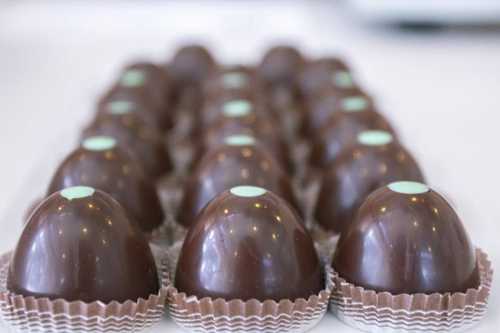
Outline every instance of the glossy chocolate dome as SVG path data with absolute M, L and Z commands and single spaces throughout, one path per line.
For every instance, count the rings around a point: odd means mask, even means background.
M 315 209 L 315 220 L 325 229 L 339 233 L 343 231 L 352 222 L 359 207 L 370 193 L 382 186 L 398 180 L 407 180 L 423 182 L 423 177 L 419 167 L 413 157 L 399 143 L 395 142 L 390 133 L 382 131 L 363 131 L 358 136 L 357 144 L 347 149 L 341 154 L 324 170 L 317 202 Z
M 81 147 L 72 152 L 61 164 L 55 173 L 50 184 L 47 195 L 71 186 L 85 185 L 99 189 L 109 194 L 121 204 L 127 212 L 130 219 L 139 225 L 143 231 L 151 231 L 163 223 L 164 215 L 155 186 L 145 175 L 141 167 L 129 153 L 118 146 L 116 140 L 110 137 L 91 137 L 83 141 Z
M 178 50 L 171 60 L 169 67 L 169 72 L 174 83 L 179 87 L 183 87 L 191 85 L 200 85 L 203 80 L 207 78 L 210 73 L 215 69 L 216 64 L 210 53 L 204 46 L 198 45 L 186 45 Z
M 360 207 L 356 218 L 341 235 L 333 261 L 333 267 L 341 276 L 353 284 L 377 291 L 385 291 L 396 294 L 464 292 L 469 288 L 477 288 L 479 284 L 479 277 L 474 248 L 456 212 L 443 197 L 423 184 L 403 181 L 392 183 L 373 192 Z
M 208 151 L 199 162 L 184 187 L 184 192 L 178 212 L 178 221 L 186 227 L 190 227 L 198 214 L 208 202 L 220 193 L 232 187 L 240 185 L 247 185 L 264 186 L 275 193 L 281 196 L 295 207 L 298 207 L 290 181 L 286 174 L 272 155 L 253 138 L 243 135 L 226 137 L 225 144 Z
M 312 148 L 309 162 L 313 167 L 322 168 L 326 167 L 330 162 L 337 158 L 342 151 L 347 148 L 356 143 L 356 140 L 359 133 L 366 130 L 381 130 L 389 132 L 395 137 L 394 131 L 387 120 L 380 114 L 372 109 L 366 107 L 366 102 L 364 98 L 350 98 L 345 100 L 343 108 L 338 112 L 333 113 L 317 132 L 316 136 L 312 140 Z
M 137 226 L 128 219 L 124 210 L 110 195 L 92 188 L 79 186 L 70 188 L 54 193 L 43 201 L 32 214 L 23 231 L 11 260 L 7 282 L 7 288 L 14 293 L 25 296 L 46 297 L 53 299 L 63 298 L 67 301 L 79 301 L 87 302 L 100 301 L 107 303 L 113 301 L 124 302 L 128 300 L 137 301 L 140 297 L 145 299 L 159 291 L 159 281 L 156 266 L 148 243 Z
M 325 87 L 330 86 L 337 90 L 342 90 L 354 88 L 356 85 L 353 76 L 350 72 L 348 66 L 339 58 L 335 58 L 321 58 L 307 63 L 300 72 L 298 82 L 302 95 L 307 98 L 313 97 Z
M 239 186 L 223 192 L 210 202 L 197 218 L 193 226 L 189 231 L 182 248 L 177 267 L 175 287 L 189 296 L 244 300 L 255 299 L 262 301 L 269 299 L 275 300 L 305 298 L 318 293 L 323 287 L 322 271 L 311 237 L 294 211 L 285 201 L 278 196 L 260 187 L 246 186 Z
M 133 112 L 117 113 L 101 114 L 85 129 L 82 136 L 84 139 L 93 136 L 109 136 L 115 138 L 120 146 L 130 151 L 141 165 L 147 176 L 155 180 L 173 170 L 172 162 L 167 150 L 163 136 L 157 129 L 148 126 L 139 115 Z
M 270 49 L 264 56 L 258 68 L 259 74 L 264 83 L 271 86 L 278 86 L 295 87 L 298 74 L 304 64 L 304 59 L 298 50 L 291 46 L 282 45 L 284 46 L 277 46 Z

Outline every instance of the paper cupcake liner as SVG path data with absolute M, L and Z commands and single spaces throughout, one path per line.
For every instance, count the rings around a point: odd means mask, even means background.
M 199 299 L 195 296 L 189 296 L 173 287 L 169 288 L 169 309 L 171 318 L 183 329 L 194 332 L 304 332 L 315 326 L 322 318 L 326 312 L 333 285 L 332 270 L 327 265 L 326 270 L 326 287 L 316 295 L 312 295 L 307 299 L 298 299 L 294 301 L 287 299 L 277 302 L 273 300 L 267 300 L 263 302 L 254 299 L 245 301 L 239 299 L 231 300 L 205 298 Z
M 79 301 L 69 302 L 63 299 L 51 300 L 47 298 L 25 297 L 8 291 L 6 286 L 8 271 L 12 253 L 8 252 L 0 256 L 0 318 L 4 324 L 14 331 L 23 332 L 51 332 L 55 333 L 70 332 L 137 332 L 152 326 L 164 316 L 168 287 L 170 282 L 168 274 L 168 256 L 155 257 L 157 264 L 160 268 L 159 277 L 161 284 L 159 292 L 149 296 L 147 300 L 141 298 L 136 301 L 114 302 L 107 304 L 98 301 L 90 303 Z
M 410 294 L 393 295 L 387 292 L 377 292 L 359 287 L 349 283 L 334 271 L 333 278 L 334 289 L 330 302 L 330 309 L 339 319 L 348 325 L 367 332 L 451 332 L 463 331 L 478 323 L 484 316 L 486 312 L 491 286 L 493 272 L 486 254 L 481 249 L 476 249 L 476 253 L 480 276 L 480 284 L 478 288 L 468 290 L 464 293 L 437 293 L 429 295 L 423 294 Z

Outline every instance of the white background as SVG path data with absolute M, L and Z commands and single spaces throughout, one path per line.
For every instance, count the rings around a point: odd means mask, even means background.
M 315 1 L 280 2 L 260 1 L 145 2 L 89 1 L 2 1 L 0 6 L 0 212 L 3 217 L 0 232 L 0 251 L 6 251 L 14 246 L 22 225 L 21 216 L 31 199 L 42 194 L 58 161 L 72 148 L 81 128 L 92 114 L 95 98 L 112 79 L 115 72 L 127 61 L 143 57 L 159 61 L 165 61 L 182 41 L 205 41 L 221 61 L 232 62 L 256 61 L 268 45 L 277 41 L 292 42 L 310 55 L 341 54 L 348 59 L 364 86 L 376 96 L 381 109 L 393 122 L 404 142 L 418 159 L 431 185 L 444 193 L 457 208 L 474 242 L 489 253 L 496 267 L 500 267 L 499 223 L 500 219 L 500 28 L 468 29 L 460 28 L 418 33 L 362 24 L 349 12 L 332 4 Z M 497 290 L 500 282 L 497 273 L 487 318 L 472 332 L 496 332 L 500 326 L 500 296 Z M 355 332 L 328 315 L 314 332 Z M 157 328 L 166 328 L 173 324 L 163 323 Z

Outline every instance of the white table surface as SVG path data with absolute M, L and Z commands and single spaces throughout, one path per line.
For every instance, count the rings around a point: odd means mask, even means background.
M 403 32 L 359 24 L 355 18 L 333 4 L 316 1 L 292 2 L 237 1 L 168 2 L 66 1 L 0 1 L 0 154 L 0 212 L 5 218 L 1 220 L 0 247 L 1 252 L 13 248 L 20 231 L 22 212 L 30 200 L 43 192 L 56 164 L 74 145 L 79 129 L 92 113 L 95 96 L 104 89 L 117 69 L 128 60 L 140 57 L 165 60 L 185 40 L 204 41 L 215 50 L 219 60 L 229 62 L 255 61 L 266 47 L 276 41 L 292 42 L 311 55 L 340 54 L 349 59 L 363 85 L 377 97 L 381 110 L 393 121 L 405 143 L 418 159 L 431 185 L 445 193 L 457 208 L 474 242 L 489 253 L 495 268 L 500 266 L 499 222 L 500 173 L 500 30 L 449 30 L 430 33 Z M 497 332 L 500 325 L 500 296 L 498 292 L 499 278 L 496 273 L 488 316 L 472 332 Z M 338 321 L 330 314 L 312 332 L 356 332 Z M 175 331 L 173 323 L 164 321 L 152 332 Z

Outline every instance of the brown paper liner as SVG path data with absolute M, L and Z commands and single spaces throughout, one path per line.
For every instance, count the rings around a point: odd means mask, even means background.
M 154 257 L 159 267 L 159 277 L 161 284 L 158 294 L 150 295 L 148 299 L 141 298 L 136 301 L 128 301 L 121 303 L 115 301 L 107 304 L 98 301 L 90 303 L 78 301 L 69 302 L 63 299 L 51 300 L 47 298 L 26 297 L 15 294 L 7 290 L 6 285 L 7 276 L 12 253 L 8 252 L 0 256 L 0 319 L 11 328 L 18 331 L 45 332 L 137 332 L 151 326 L 160 321 L 164 314 L 168 288 L 170 282 L 168 274 L 168 257 Z
M 387 292 L 377 292 L 359 287 L 349 283 L 334 272 L 333 277 L 333 283 L 335 287 L 330 300 L 330 309 L 339 319 L 348 325 L 364 331 L 375 332 L 440 332 L 461 331 L 470 327 L 479 322 L 485 315 L 490 292 L 493 272 L 486 254 L 481 249 L 476 249 L 477 260 L 480 274 L 480 284 L 478 288 L 468 290 L 464 293 L 459 292 L 455 293 L 415 294 L 407 294 L 393 295 Z
M 326 266 L 326 284 L 325 289 L 307 299 L 298 299 L 294 301 L 287 299 L 277 302 L 273 300 L 267 300 L 263 302 L 254 299 L 245 301 L 239 299 L 231 300 L 205 298 L 199 299 L 195 296 L 189 296 L 179 291 L 174 287 L 170 287 L 168 296 L 170 316 L 181 328 L 195 332 L 305 332 L 317 324 L 325 314 L 333 286 L 332 269 Z

